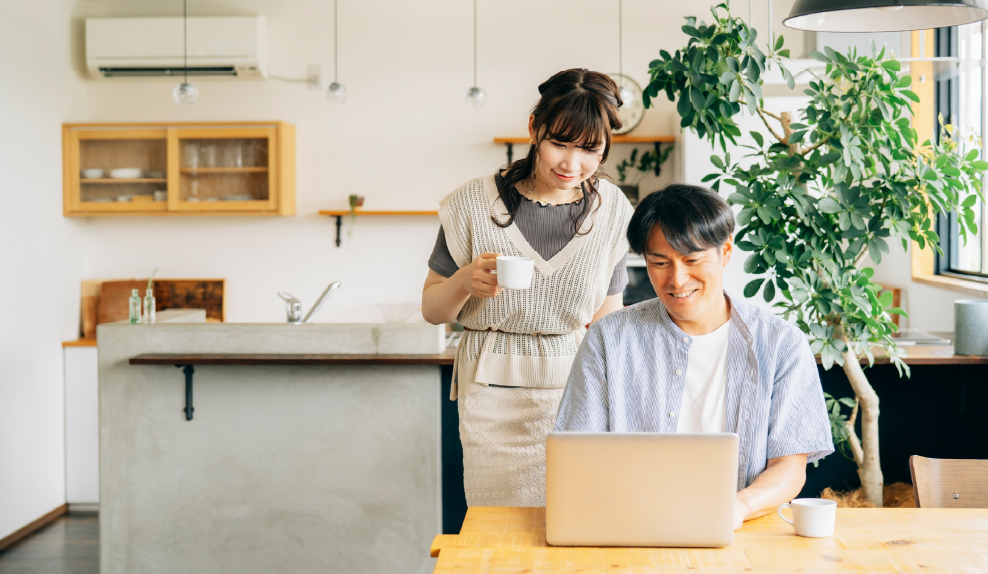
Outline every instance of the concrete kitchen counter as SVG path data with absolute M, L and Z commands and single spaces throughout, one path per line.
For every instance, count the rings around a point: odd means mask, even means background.
M 149 325 L 109 324 L 99 326 L 101 569 L 102 573 L 226 571 L 236 572 L 313 571 L 364 572 L 428 572 L 434 563 L 425 550 L 441 528 L 440 467 L 440 364 L 448 363 L 442 327 L 423 324 L 181 324 Z M 185 420 L 185 375 L 169 363 L 131 365 L 131 358 L 163 354 L 189 356 L 353 356 L 362 360 L 300 365 L 277 363 L 196 363 L 194 378 L 194 418 Z M 436 362 L 387 364 L 395 356 L 433 357 Z

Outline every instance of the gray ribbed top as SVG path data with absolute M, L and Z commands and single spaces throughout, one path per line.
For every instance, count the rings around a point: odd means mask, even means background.
M 582 200 L 574 203 L 558 205 L 543 205 L 522 196 L 522 200 L 513 222 L 531 246 L 544 260 L 548 260 L 565 247 L 575 236 L 574 220 L 582 213 Z M 444 277 L 450 277 L 459 269 L 449 252 L 442 226 L 440 227 L 436 243 L 429 261 L 429 268 Z M 623 292 L 628 282 L 625 254 L 614 268 L 607 294 L 612 295 Z M 494 178 L 500 192 L 504 181 L 500 174 L 496 174 Z

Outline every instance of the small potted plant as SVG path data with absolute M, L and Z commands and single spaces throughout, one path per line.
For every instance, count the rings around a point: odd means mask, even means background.
M 348 200 L 350 209 L 349 213 L 350 219 L 350 224 L 347 235 L 349 239 L 352 235 L 352 230 L 356 220 L 356 212 L 363 205 L 365 198 L 362 196 L 355 194 L 350 194 Z
M 662 165 L 668 158 L 675 145 L 670 144 L 664 147 L 659 155 L 652 151 L 646 151 L 639 156 L 639 149 L 635 147 L 629 157 L 621 162 L 617 166 L 619 186 L 633 205 L 637 205 L 639 198 L 639 185 L 651 171 Z

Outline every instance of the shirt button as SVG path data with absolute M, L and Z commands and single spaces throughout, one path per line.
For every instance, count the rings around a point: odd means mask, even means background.
M 682 375 L 682 370 L 678 369 L 675 372 L 675 373 L 677 376 Z
M 675 416 L 675 412 L 673 411 L 669 411 L 668 415 L 670 416 L 668 417 L 673 417 Z
M 689 342 L 689 338 L 688 337 L 684 337 L 683 339 L 683 343 L 684 342 L 688 343 Z

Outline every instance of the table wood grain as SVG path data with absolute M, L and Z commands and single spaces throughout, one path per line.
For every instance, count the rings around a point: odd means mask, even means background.
M 463 572 L 600 573 L 633 572 L 832 572 L 988 572 L 988 509 L 838 509 L 835 536 L 818 539 L 797 537 L 790 526 L 772 514 L 748 522 L 736 533 L 734 544 L 722 549 L 632 548 L 576 548 L 548 546 L 545 540 L 545 509 L 541 508 L 472 507 L 468 511 L 460 535 L 437 535 L 431 549 L 431 556 L 438 557 L 435 573 Z
M 988 364 L 988 356 L 967 356 L 954 354 L 954 345 L 915 345 L 899 347 L 907 354 L 903 361 L 909 365 L 967 365 Z M 881 350 L 875 355 L 875 364 L 889 364 L 892 362 L 886 357 L 880 356 Z M 867 365 L 867 358 L 863 357 L 860 362 Z M 818 355 L 815 359 L 819 365 L 822 361 Z
M 143 354 L 130 358 L 129 365 L 221 365 L 266 366 L 303 365 L 316 366 L 355 365 L 452 365 L 454 361 L 454 354 L 448 351 L 441 354 Z

